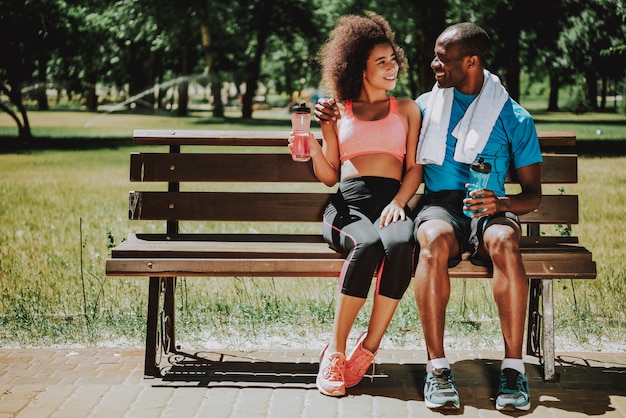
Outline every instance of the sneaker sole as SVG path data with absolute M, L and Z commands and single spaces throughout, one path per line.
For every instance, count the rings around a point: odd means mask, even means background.
M 460 404 L 457 404 L 452 401 L 449 401 L 443 404 L 439 404 L 433 403 L 427 400 L 425 400 L 425 404 L 429 409 L 446 410 L 456 410 L 460 409 Z
M 512 404 L 508 404 L 502 405 L 496 404 L 496 410 L 501 411 L 506 411 L 510 412 L 517 411 L 528 411 L 530 408 L 530 401 L 527 405 L 521 406 L 516 406 Z
M 340 397 L 345 395 L 345 390 L 337 389 L 333 391 L 328 391 L 324 389 L 318 384 L 316 384 L 318 391 L 324 395 L 332 397 Z

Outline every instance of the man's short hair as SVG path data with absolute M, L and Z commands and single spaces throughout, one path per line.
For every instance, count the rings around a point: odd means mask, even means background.
M 448 27 L 444 31 L 444 33 L 452 30 L 456 31 L 454 38 L 464 56 L 476 55 L 484 63 L 489 52 L 491 41 L 489 36 L 486 31 L 476 24 L 469 22 L 463 22 Z

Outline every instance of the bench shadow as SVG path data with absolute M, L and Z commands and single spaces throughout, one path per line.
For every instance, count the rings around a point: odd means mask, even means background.
M 300 389 L 317 391 L 315 383 L 318 370 L 318 363 L 307 358 L 286 359 L 282 361 L 273 360 L 269 361 L 228 353 L 204 352 L 188 353 L 180 351 L 169 355 L 165 360 L 167 365 L 162 365 L 161 377 L 154 382 L 153 387 L 194 387 L 249 388 Z M 406 401 L 413 400 L 424 400 L 421 391 L 416 389 L 423 386 L 423 376 L 424 364 L 403 364 L 385 363 L 376 365 L 374 377 L 368 374 L 360 384 L 348 390 L 348 394 L 356 396 L 363 395 L 388 397 Z
M 285 361 L 268 361 L 236 355 L 212 352 L 197 352 L 193 354 L 178 351 L 167 358 L 168 365 L 162 369 L 162 377 L 155 380 L 152 386 L 175 388 L 193 387 L 246 389 L 255 388 L 288 390 L 311 390 L 317 392 L 315 380 L 319 363 L 300 359 L 285 358 Z M 531 409 L 526 412 L 503 413 L 514 416 L 523 416 L 545 408 L 589 415 L 601 415 L 616 410 L 611 401 L 611 396 L 626 397 L 626 364 L 607 364 L 574 357 L 557 357 L 558 382 L 544 382 L 542 376 L 542 366 L 538 364 L 525 364 L 531 390 Z M 347 395 L 353 397 L 364 396 L 423 402 L 424 363 L 377 363 L 374 376 L 367 374 L 361 383 L 347 390 Z M 491 359 L 459 360 L 452 365 L 462 405 L 461 410 L 440 410 L 441 415 L 459 415 L 464 413 L 466 408 L 494 410 L 494 403 L 499 382 L 500 360 Z

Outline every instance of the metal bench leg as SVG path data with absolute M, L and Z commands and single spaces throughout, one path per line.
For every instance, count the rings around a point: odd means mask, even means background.
M 144 377 L 151 378 L 160 377 L 160 372 L 158 367 L 156 358 L 157 354 L 157 334 L 160 286 L 160 277 L 150 277 L 149 282 L 149 294 L 147 314 L 147 322 L 145 356 L 144 365 Z
M 544 381 L 556 381 L 557 379 L 555 368 L 555 354 L 554 331 L 553 293 L 553 286 L 552 279 L 542 279 L 542 305 L 543 327 L 543 347 L 544 369 Z
M 164 279 L 164 298 L 163 337 L 163 349 L 164 353 L 176 352 L 175 327 L 175 295 L 176 277 L 168 277 Z
M 541 280 L 537 279 L 530 279 L 530 285 L 528 307 L 527 344 L 526 353 L 541 359 L 541 314 L 540 310 L 541 296 Z

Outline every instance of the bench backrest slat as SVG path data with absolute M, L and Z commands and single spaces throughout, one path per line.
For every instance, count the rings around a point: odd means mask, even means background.
M 131 158 L 131 181 L 204 182 L 208 179 L 217 182 L 314 182 L 319 183 L 313 172 L 311 164 L 302 164 L 293 162 L 289 154 L 217 154 L 213 153 L 193 154 L 178 154 L 132 153 Z
M 142 129 L 134 131 L 134 143 L 138 145 L 211 145 L 238 146 L 286 146 L 289 128 L 279 131 L 239 130 L 148 130 Z M 550 130 L 538 132 L 542 149 L 546 150 L 549 147 L 573 147 L 576 143 L 576 136 L 573 130 Z M 321 138 L 320 131 L 314 131 L 317 138 Z
M 321 222 L 322 213 L 332 194 L 327 193 L 278 193 L 268 192 L 264 193 L 208 192 L 131 192 L 129 206 L 129 218 L 137 220 L 239 221 L 298 222 Z M 559 223 L 566 224 L 578 224 L 578 200 L 576 195 L 545 195 L 540 206 L 536 211 L 522 216 L 522 221 L 549 224 Z
M 327 203 L 330 195 L 325 193 L 247 193 L 225 192 L 135 192 L 130 194 L 129 201 L 129 219 L 146 220 L 245 221 L 302 221 L 306 222 L 321 221 L 323 210 Z
M 208 179 L 217 182 L 307 182 L 319 183 L 313 172 L 311 164 L 294 163 L 289 154 L 253 154 L 189 153 L 132 153 L 130 164 L 130 180 L 134 182 L 204 182 Z M 577 156 L 570 154 L 545 154 L 542 166 L 542 182 L 546 184 L 577 183 Z M 508 177 L 507 182 L 515 182 L 515 179 Z
M 282 131 L 234 130 L 134 130 L 134 143 L 138 145 L 207 145 L 230 146 L 242 146 L 246 147 L 255 146 L 273 146 L 286 147 L 289 129 L 289 127 Z M 316 137 L 322 137 L 319 133 Z

